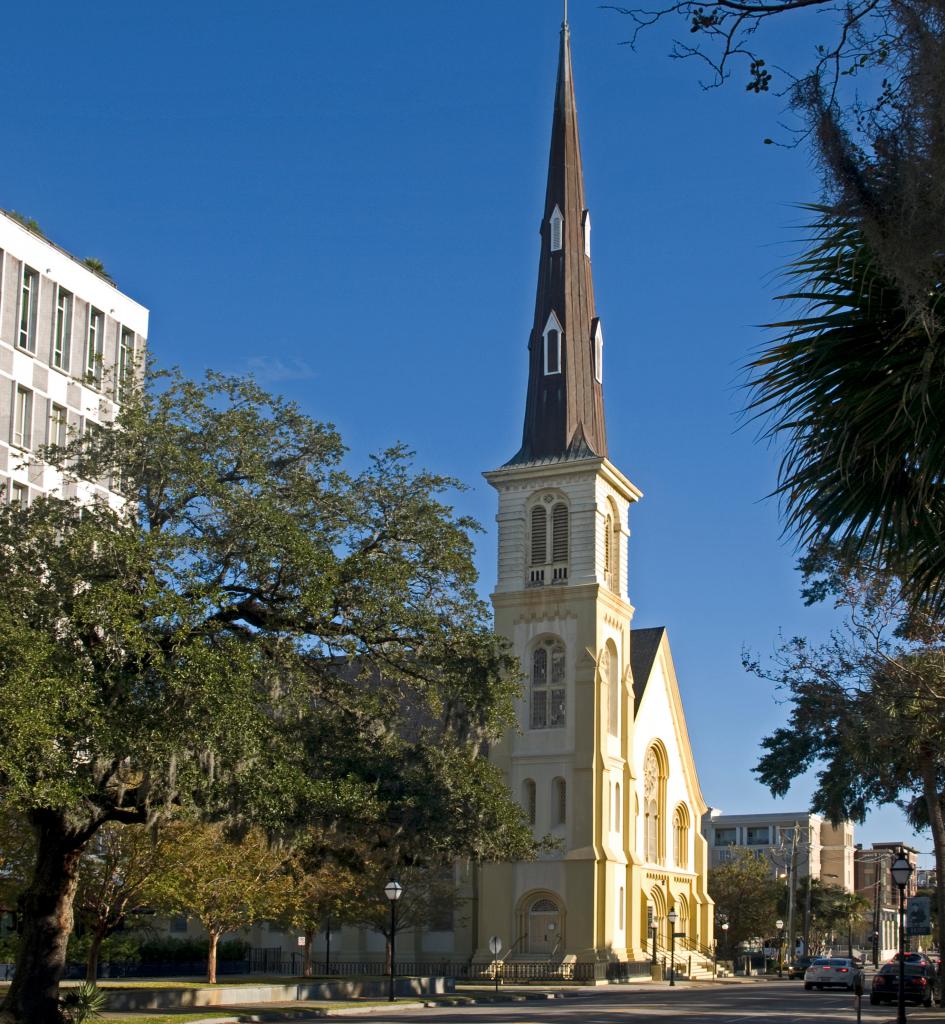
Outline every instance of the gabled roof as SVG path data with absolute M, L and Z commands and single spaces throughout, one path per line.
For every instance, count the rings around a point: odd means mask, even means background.
M 635 712 L 639 707 L 661 643 L 666 631 L 666 627 L 658 627 L 635 629 L 631 630 L 630 649 L 631 668 L 635 701 Z
M 529 376 L 522 447 L 508 465 L 560 458 L 607 457 L 607 447 L 601 383 L 596 379 L 594 343 L 595 308 L 590 258 L 585 252 L 584 223 L 586 212 L 571 55 L 569 27 L 566 22 L 562 25 L 546 194 L 541 230 L 541 243 L 534 324 L 529 341 Z M 563 327 L 560 373 L 544 373 L 543 332 L 553 311 Z M 563 217 L 562 248 L 552 252 L 550 219 L 557 206 Z

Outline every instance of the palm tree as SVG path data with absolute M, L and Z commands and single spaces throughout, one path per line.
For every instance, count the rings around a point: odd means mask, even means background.
M 767 326 L 781 332 L 749 364 L 749 412 L 765 421 L 764 437 L 786 441 L 776 492 L 784 503 L 786 527 L 803 545 L 836 539 L 850 555 L 867 562 L 906 566 L 911 598 L 938 610 L 945 608 L 945 294 L 942 274 L 923 311 L 909 315 L 899 292 L 878 265 L 855 221 L 828 206 L 811 205 L 810 241 L 804 254 L 787 269 L 791 290 L 779 299 L 801 306 L 800 316 Z

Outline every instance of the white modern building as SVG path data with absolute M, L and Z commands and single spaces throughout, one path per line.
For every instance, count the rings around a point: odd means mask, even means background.
M 773 875 L 786 879 L 810 876 L 850 892 L 854 891 L 854 825 L 848 821 L 835 826 L 821 816 L 808 812 L 783 812 L 763 814 L 723 814 L 713 807 L 702 819 L 702 832 L 708 845 L 710 868 L 715 868 L 744 849 L 771 862 Z
M 60 475 L 34 455 L 43 444 L 58 443 L 113 419 L 131 376 L 141 363 L 148 332 L 148 310 L 120 291 L 112 282 L 44 237 L 34 225 L 27 226 L 16 216 L 0 211 L 0 485 L 5 500 L 26 504 L 40 492 L 83 498 L 107 493 L 108 481 L 64 483 Z

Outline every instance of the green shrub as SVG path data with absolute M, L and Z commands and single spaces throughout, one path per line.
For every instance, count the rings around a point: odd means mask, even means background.
M 206 939 L 160 937 L 146 940 L 140 944 L 140 959 L 147 962 L 179 962 L 207 960 L 210 942 Z M 217 952 L 218 961 L 235 961 L 247 959 L 249 944 L 241 940 L 228 940 L 219 944 Z
M 106 994 L 91 981 L 86 981 L 81 984 L 68 990 L 60 1000 L 64 1020 L 72 1024 L 82 1024 L 86 1021 L 101 1017 L 106 999 Z
M 10 963 L 15 962 L 17 956 L 19 945 L 19 936 L 15 934 L 11 934 L 0 938 L 0 963 Z

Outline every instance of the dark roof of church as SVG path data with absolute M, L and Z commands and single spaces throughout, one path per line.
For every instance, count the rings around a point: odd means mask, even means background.
M 529 341 L 529 375 L 522 446 L 509 465 L 561 458 L 607 457 L 607 447 L 602 388 L 595 375 L 595 334 L 597 326 L 590 259 L 585 250 L 585 200 L 568 24 L 562 24 L 546 195 L 542 224 L 535 318 Z M 553 312 L 562 327 L 561 364 L 560 373 L 544 373 L 543 332 Z M 564 217 L 561 249 L 551 252 L 551 218 L 556 206 Z
M 639 708 L 659 647 L 666 630 L 662 625 L 658 627 L 631 629 L 630 646 L 630 655 L 635 703 L 635 710 Z

